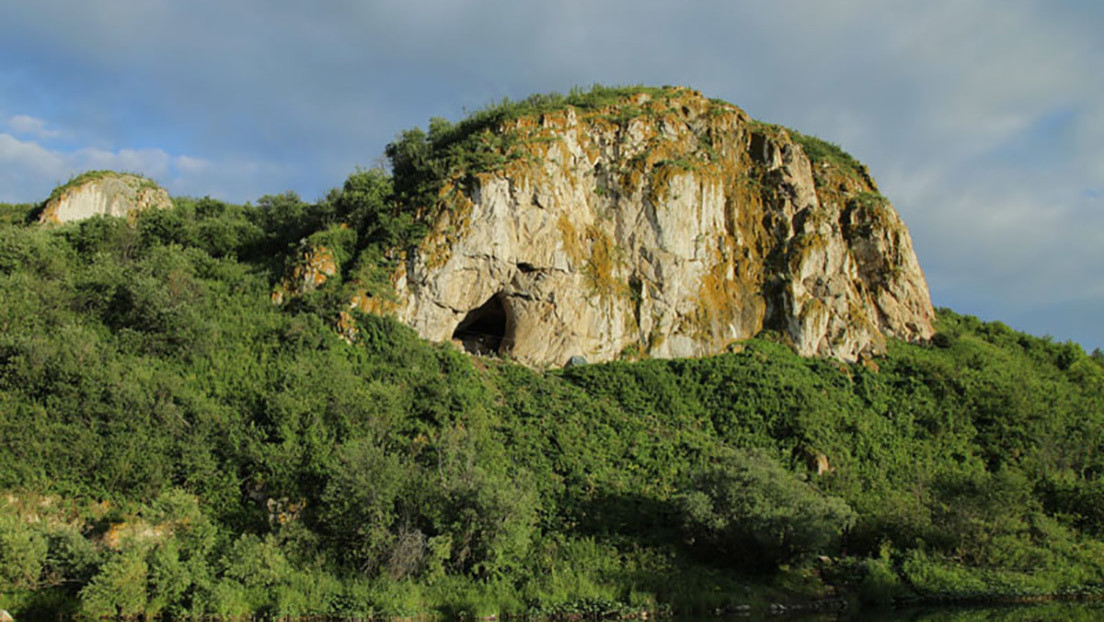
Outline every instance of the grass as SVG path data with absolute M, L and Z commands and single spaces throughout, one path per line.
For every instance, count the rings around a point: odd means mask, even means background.
M 837 144 L 812 135 L 806 135 L 794 130 L 789 130 L 791 137 L 796 143 L 800 144 L 808 157 L 815 163 L 827 162 L 842 168 L 849 168 L 860 169 L 862 165 L 848 153 Z

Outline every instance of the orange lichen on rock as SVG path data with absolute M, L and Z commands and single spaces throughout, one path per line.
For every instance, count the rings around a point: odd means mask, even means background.
M 315 291 L 326 283 L 328 279 L 336 275 L 340 269 L 333 252 L 325 246 L 312 246 L 306 244 L 290 267 L 286 277 L 276 285 L 270 297 L 273 304 L 280 305 L 287 303 L 291 299 Z
M 118 550 L 126 546 L 144 542 L 158 542 L 171 532 L 169 525 L 154 525 L 141 520 L 114 522 L 103 535 L 101 540 L 104 546 L 113 550 Z

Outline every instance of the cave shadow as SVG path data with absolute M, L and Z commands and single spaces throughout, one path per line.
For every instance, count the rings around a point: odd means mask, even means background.
M 505 353 L 511 348 L 513 340 L 508 336 L 509 320 L 510 316 L 505 297 L 502 293 L 496 293 L 483 304 L 469 312 L 457 326 L 452 335 L 453 340 L 460 342 L 465 351 L 478 355 L 495 355 Z

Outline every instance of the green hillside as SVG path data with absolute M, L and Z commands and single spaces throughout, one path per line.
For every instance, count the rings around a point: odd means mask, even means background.
M 324 200 L 310 205 L 292 194 L 263 197 L 254 206 L 180 197 L 172 210 L 144 212 L 137 220 L 98 218 L 51 228 L 25 224 L 33 206 L 0 206 L 0 606 L 22 616 L 61 608 L 90 616 L 215 615 L 455 616 L 607 614 L 659 610 L 698 611 L 842 597 L 872 602 L 1099 594 L 1104 573 L 1104 356 L 941 309 L 931 344 L 890 343 L 888 355 L 862 365 L 799 357 L 767 333 L 715 358 L 611 363 L 543 372 L 425 342 L 393 320 L 346 310 L 353 288 L 378 278 L 418 227 L 400 199 L 424 193 L 424 185 L 376 171 L 358 171 Z M 301 251 L 303 242 L 331 247 L 339 270 L 321 286 L 278 307 L 270 298 Z

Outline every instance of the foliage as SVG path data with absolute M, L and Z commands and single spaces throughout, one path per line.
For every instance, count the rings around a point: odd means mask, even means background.
M 814 163 L 828 163 L 846 170 L 863 170 L 863 166 L 837 144 L 812 135 L 803 134 L 794 130 L 789 130 L 790 137 L 801 146 L 807 157 Z
M 0 226 L 20 225 L 28 221 L 32 213 L 37 207 L 30 204 L 14 204 L 0 203 Z
M 9 591 L 36 588 L 47 554 L 47 543 L 44 538 L 15 517 L 10 515 L 0 515 L 0 591 Z
M 119 617 L 136 617 L 145 611 L 147 600 L 146 585 L 149 569 L 140 552 L 133 551 L 115 555 L 104 562 L 96 576 L 81 590 L 81 612 L 92 618 Z
M 830 548 L 853 523 L 853 512 L 842 500 L 826 496 L 783 467 L 764 451 L 748 450 L 723 454 L 719 460 L 694 475 L 690 490 L 679 499 L 692 538 L 701 538 L 711 552 L 741 564 L 759 568 L 772 569 L 801 555 L 832 552 Z

